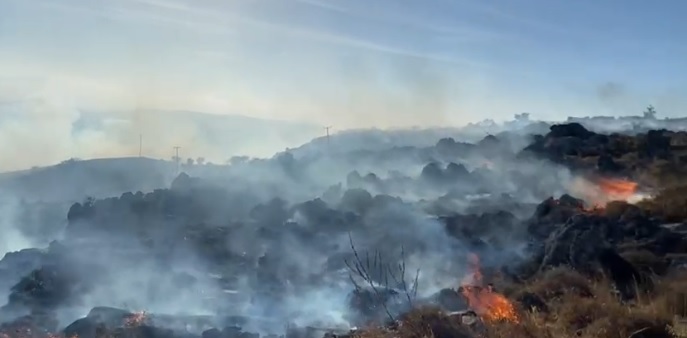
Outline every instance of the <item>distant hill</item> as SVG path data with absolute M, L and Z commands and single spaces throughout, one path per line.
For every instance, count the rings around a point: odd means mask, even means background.
M 215 163 L 223 163 L 234 156 L 269 157 L 285 148 L 298 146 L 324 133 L 323 129 L 316 124 L 258 118 L 239 115 L 213 114 L 191 111 L 165 110 L 95 111 L 56 106 L 41 100 L 24 100 L 0 102 L 0 142 L 6 146 L 0 147 L 0 158 L 4 159 L 0 166 L 0 171 L 19 170 L 37 165 L 44 166 L 58 163 L 69 158 L 103 158 L 137 156 L 139 152 L 139 135 L 143 138 L 143 155 L 150 158 L 171 159 L 175 145 L 181 147 L 179 155 L 184 159 L 201 157 Z M 7 144 L 21 144 L 23 147 L 12 147 Z
M 519 124 L 511 123 L 488 125 L 472 124 L 462 127 L 448 127 L 414 128 L 390 130 L 376 129 L 365 129 L 345 130 L 332 135 L 328 141 L 326 137 L 319 137 L 298 147 L 289 150 L 294 156 L 299 157 L 325 152 L 346 153 L 363 150 L 368 151 L 379 151 L 397 147 L 426 147 L 435 145 L 439 139 L 450 137 L 457 141 L 474 143 L 489 135 L 496 135 L 507 132 L 523 135 L 546 133 L 551 124 L 535 121 L 529 121 Z
M 72 124 L 72 134 L 76 136 L 95 131 L 109 131 L 116 137 L 137 141 L 139 132 L 143 134 L 144 150 L 148 156 L 167 158 L 171 155 L 171 147 L 177 145 L 182 147 L 183 157 L 204 157 L 217 163 L 223 162 L 233 156 L 244 155 L 255 157 L 268 157 L 286 148 L 301 145 L 324 133 L 322 127 L 314 124 L 256 118 L 239 115 L 221 115 L 190 111 L 147 110 L 125 113 L 81 112 L 80 117 Z
M 76 160 L 69 160 L 57 165 L 5 173 L 0 174 L 0 191 L 18 198 L 30 201 L 39 199 L 45 202 L 79 201 L 87 196 L 98 197 L 115 196 L 128 191 L 149 190 L 165 187 L 171 180 L 176 172 L 173 162 L 144 158 L 110 158 L 112 159 Z

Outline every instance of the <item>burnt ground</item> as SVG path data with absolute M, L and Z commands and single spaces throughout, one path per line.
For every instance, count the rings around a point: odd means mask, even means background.
M 531 144 L 516 154 L 498 147 L 499 140 L 493 136 L 474 146 L 442 140 L 437 146 L 445 154 L 468 152 L 489 153 L 491 158 L 541 159 L 567 168 L 590 181 L 601 178 L 630 182 L 648 193 L 642 202 L 615 201 L 590 208 L 589 202 L 567 194 L 545 197 L 546 187 L 526 184 L 523 189 L 541 200 L 531 204 L 507 194 L 487 196 L 454 213 L 443 201 L 459 193 L 476 193 L 495 188 L 494 172 L 484 168 L 471 171 L 459 164 L 437 165 L 435 161 L 428 163 L 417 178 L 392 178 L 383 180 L 373 175 L 353 175 L 335 203 L 325 196 L 297 204 L 277 199 L 255 205 L 228 191 L 182 173 L 169 188 L 146 193 L 128 193 L 116 198 L 83 201 L 70 207 L 65 237 L 44 250 L 27 250 L 7 255 L 0 263 L 0 269 L 22 277 L 6 286 L 10 290 L 6 305 L 1 310 L 0 337 L 251 337 L 271 335 L 293 337 L 347 336 L 380 337 L 675 337 L 684 329 L 680 318 L 687 317 L 687 182 L 687 133 L 652 131 L 634 136 L 595 134 L 578 124 L 554 125 L 548 134 L 534 137 Z M 200 260 L 223 291 L 239 289 L 248 280 L 252 298 L 271 305 L 260 314 L 269 330 L 260 329 L 256 318 L 231 311 L 242 301 L 226 291 L 209 296 L 213 315 L 145 313 L 106 304 L 92 304 L 88 295 L 125 274 L 130 265 L 147 263 L 144 270 L 172 284 L 164 290 L 186 291 L 204 288 L 198 276 L 174 269 L 186 255 Z M 284 324 L 294 316 L 286 307 L 289 297 L 322 287 L 335 271 L 348 272 L 347 322 L 355 327 L 339 328 Z M 418 281 L 409 257 L 422 257 L 418 269 L 427 269 L 429 257 L 465 266 L 469 256 L 479 257 L 479 286 L 467 283 L 464 275 L 455 275 L 455 287 L 446 287 L 430 295 L 417 295 Z M 450 186 L 452 192 L 431 203 L 409 203 L 393 195 L 399 184 L 412 188 L 420 185 L 434 188 Z M 85 317 L 63 326 L 58 319 L 66 308 L 93 307 Z M 430 249 L 445 238 L 461 246 L 441 259 Z M 428 245 L 423 228 L 437 223 L 443 231 Z M 494 316 L 499 296 L 515 314 Z M 306 257 L 325 257 L 325 267 L 314 269 Z M 142 296 L 152 303 L 155 284 Z M 236 251 L 237 242 L 251 241 L 251 245 Z M 296 247 L 307 247 L 303 255 L 292 255 Z M 291 174 L 298 175 L 296 164 L 289 164 Z M 174 293 L 161 293 L 158 298 L 174 298 Z M 103 252 L 113 265 L 102 265 Z M 251 248 L 265 246 L 270 250 L 251 252 Z M 403 225 L 413 218 L 414 226 Z

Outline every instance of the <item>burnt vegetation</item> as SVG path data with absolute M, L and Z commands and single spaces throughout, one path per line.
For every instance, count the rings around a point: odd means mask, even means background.
M 8 253 L 0 262 L 0 282 L 8 296 L 0 312 L 0 337 L 184 337 L 223 338 L 268 336 L 305 337 L 603 337 L 681 337 L 687 330 L 687 224 L 687 133 L 654 129 L 629 135 L 596 133 L 577 123 L 553 125 L 547 134 L 531 136 L 523 149 L 513 149 L 510 135 L 491 135 L 473 144 L 446 138 L 430 147 L 406 147 L 346 154 L 297 157 L 285 152 L 271 160 L 238 164 L 244 172 L 229 174 L 223 182 L 181 174 L 167 188 L 106 198 L 87 198 L 70 206 L 62 236 L 45 248 Z M 413 169 L 373 173 L 355 169 L 325 185 L 312 183 L 323 162 L 337 160 L 340 166 L 367 168 L 413 163 Z M 239 179 L 252 164 L 256 172 L 270 170 L 278 178 L 253 181 Z

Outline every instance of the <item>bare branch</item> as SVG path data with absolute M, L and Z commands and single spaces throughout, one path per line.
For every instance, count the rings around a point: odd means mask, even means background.
M 373 280 L 370 278 L 369 273 L 362 264 L 360 258 L 353 242 L 351 235 L 349 231 L 349 240 L 354 256 L 356 260 L 356 270 L 361 278 L 367 282 L 373 291 L 375 295 L 377 301 L 381 303 L 387 315 L 392 322 L 395 322 L 396 320 L 389 310 L 387 306 L 385 301 L 385 297 L 382 297 Z M 368 262 L 367 267 L 369 267 L 369 255 L 366 255 L 366 261 Z

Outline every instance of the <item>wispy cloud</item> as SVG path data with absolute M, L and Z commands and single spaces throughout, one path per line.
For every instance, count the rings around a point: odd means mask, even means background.
M 292 0 L 295 2 L 315 7 L 322 9 L 333 11 L 344 13 L 351 13 L 351 10 L 343 6 L 338 5 L 334 4 L 334 1 L 328 0 Z
M 561 33 L 570 33 L 570 31 L 555 23 L 549 22 L 542 19 L 540 17 L 534 18 L 514 11 L 504 10 L 502 6 L 491 4 L 485 1 L 469 0 L 462 0 L 458 1 L 452 0 L 444 0 L 443 2 L 457 10 L 466 9 L 477 11 L 504 21 L 507 21 L 537 29 Z
M 228 34 L 236 33 L 226 25 L 209 22 L 198 16 L 208 14 L 203 10 L 197 10 L 184 3 L 161 0 L 125 0 L 109 2 L 95 2 L 79 0 L 31 0 L 31 2 L 23 2 L 23 0 L 9 0 L 19 2 L 24 6 L 35 6 L 50 10 L 55 10 L 90 17 L 104 17 L 110 19 L 126 21 L 134 21 L 145 24 L 152 25 L 174 26 L 176 28 L 186 29 L 200 33 Z
M 469 24 L 454 17 L 449 21 L 437 23 L 435 18 L 430 18 L 419 16 L 412 8 L 404 11 L 399 9 L 404 5 L 392 2 L 389 2 L 388 10 L 375 10 L 366 2 L 326 0 L 295 0 L 295 1 L 320 8 L 325 9 L 360 18 L 366 18 L 381 23 L 408 27 L 423 31 L 430 35 L 440 35 L 455 42 L 482 42 L 486 40 L 492 41 L 498 39 L 502 39 L 507 38 L 512 39 L 516 37 L 504 31 L 498 32 L 473 23 Z M 441 2 L 434 2 L 423 6 L 437 5 L 441 6 Z
M 184 2 L 157 0 L 126 0 L 130 3 L 142 5 L 136 8 L 119 8 L 113 10 L 113 14 L 122 19 L 143 20 L 181 25 L 218 32 L 229 33 L 234 32 L 238 28 L 248 28 L 249 31 L 255 29 L 275 35 L 284 35 L 313 41 L 407 57 L 420 58 L 433 61 L 454 64 L 461 64 L 473 67 L 489 67 L 487 63 L 451 55 L 441 55 L 401 48 L 390 44 L 352 36 L 348 34 L 317 29 L 290 22 L 279 22 L 244 11 L 239 13 L 220 8 L 211 7 L 208 2 L 198 2 L 195 6 L 191 6 Z M 350 15 L 360 15 L 351 10 L 322 1 L 314 0 L 296 0 L 311 6 L 315 6 L 346 13 Z M 479 34 L 480 32 L 447 27 L 436 27 L 435 30 L 449 34 Z M 404 22 L 403 20 L 380 16 L 376 19 L 391 21 Z M 164 11 L 150 11 L 155 7 Z M 432 28 L 430 25 L 422 28 Z M 186 19 L 178 19 L 182 16 Z

